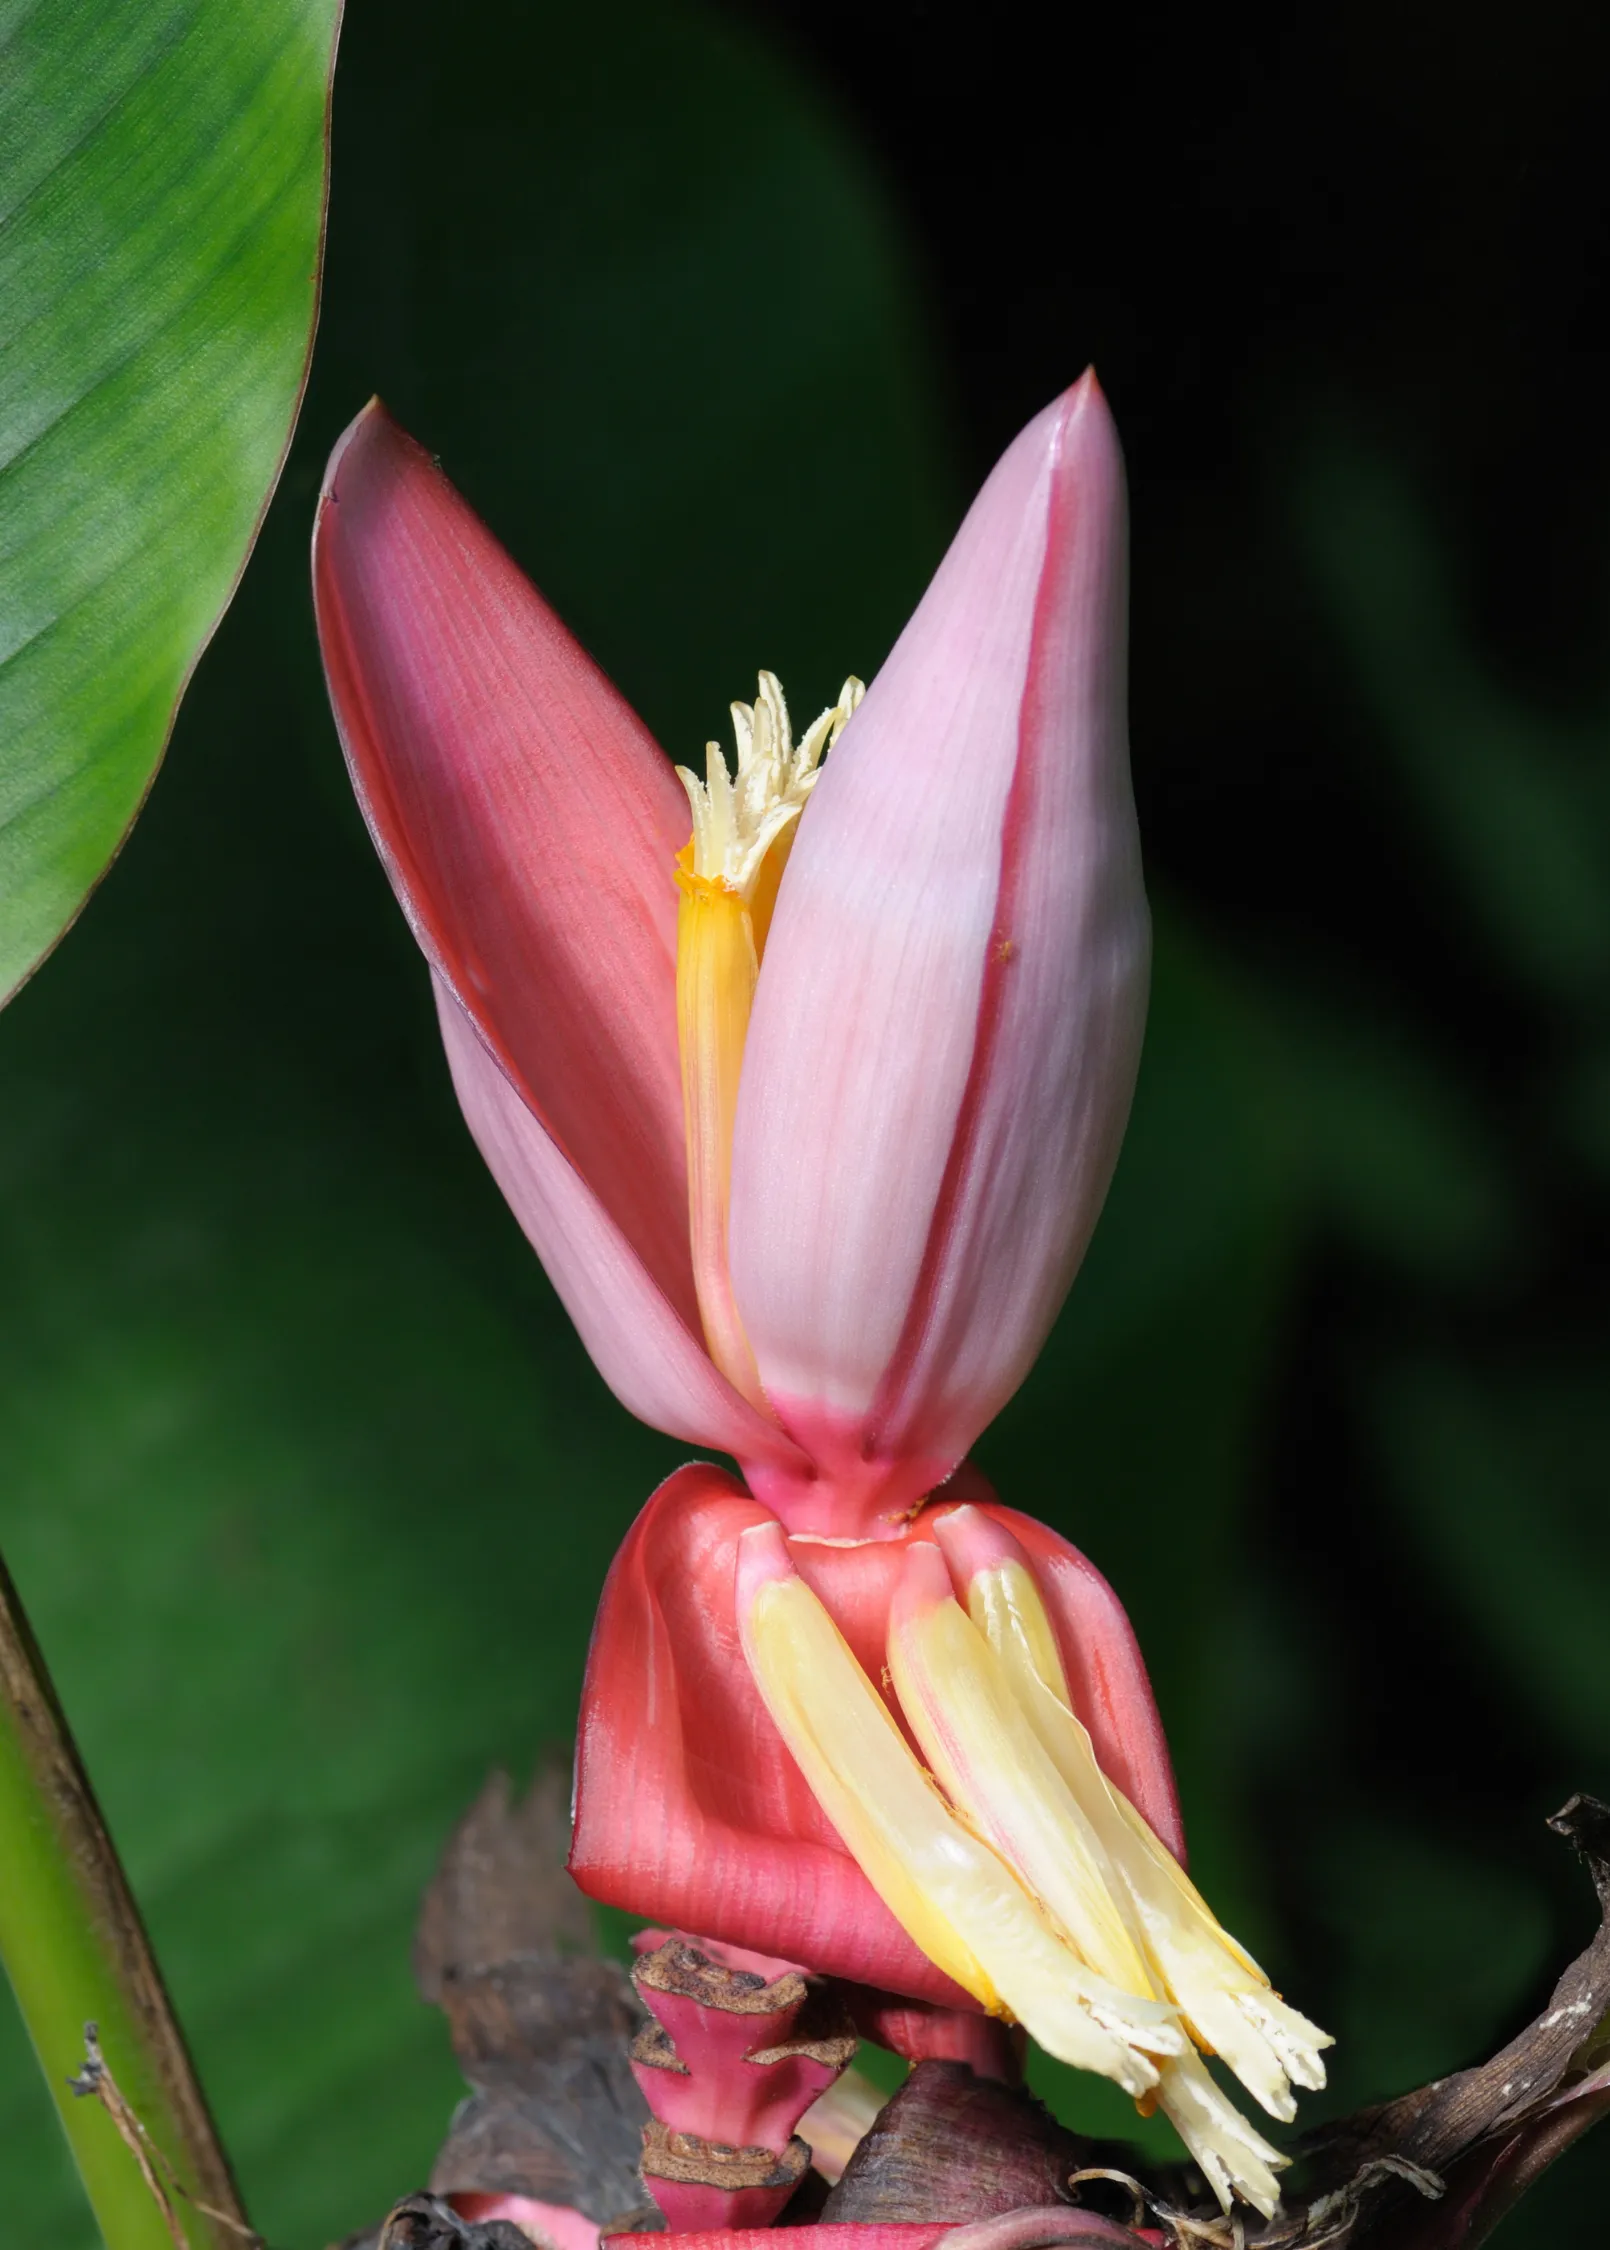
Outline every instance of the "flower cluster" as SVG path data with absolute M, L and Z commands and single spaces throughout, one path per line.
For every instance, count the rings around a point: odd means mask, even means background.
M 966 1461 L 971 1444 L 1026 1374 L 1072 1279 L 1107 1190 L 1133 1091 L 1144 1014 L 1149 937 L 1126 747 L 1124 478 L 1106 403 L 1088 376 L 1025 429 L 989 478 L 903 635 L 866 691 L 854 679 L 797 742 L 777 680 L 733 710 L 738 758 L 677 777 L 644 728 L 421 449 L 372 405 L 333 456 L 315 535 L 315 590 L 329 686 L 360 804 L 434 976 L 446 1055 L 469 1127 L 608 1383 L 645 1420 L 739 1465 L 682 1469 L 652 1498 L 614 1565 L 596 1628 L 581 1717 L 573 1872 L 591 1894 L 709 1939 L 834 1977 L 910 2051 L 966 2053 L 979 2014 L 1022 2025 L 1050 2051 L 1165 2109 L 1221 2198 L 1274 2211 L 1279 2154 L 1239 2113 L 1201 2058 L 1215 2052 L 1275 2118 L 1322 2078 L 1325 2035 L 1282 2002 L 1189 1883 L 1168 1754 L 1136 1642 L 1111 1588 L 1064 1539 L 998 1503 Z

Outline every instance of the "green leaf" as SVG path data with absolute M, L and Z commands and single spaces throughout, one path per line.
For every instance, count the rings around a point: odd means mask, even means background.
M 187 680 L 237 581 L 288 443 L 311 346 L 325 193 L 325 115 L 339 0 L 41 0 L 0 4 L 0 641 L 0 999 L 11 994 L 61 936 L 121 843 L 151 782 Z
M 9 998 L 74 917 L 128 830 L 163 750 L 184 686 L 236 583 L 285 454 L 307 367 L 317 300 L 326 175 L 326 115 L 339 0 L 273 0 L 244 11 L 210 0 L 19 5 L 0 6 L 0 803 L 0 1003 Z M 155 2152 L 160 2193 L 174 2182 L 222 2215 L 186 2214 L 192 2241 L 229 2242 L 234 2196 L 113 1857 L 0 1571 L 0 1826 L 8 1849 L 0 1950 L 106 2243 L 131 2250 L 172 2240 L 163 2212 L 108 2110 L 67 2090 L 92 2018 L 99 2024 L 106 2060 Z

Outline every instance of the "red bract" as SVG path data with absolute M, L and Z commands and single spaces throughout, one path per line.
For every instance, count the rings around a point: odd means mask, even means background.
M 651 1897 L 665 1919 L 734 1944 L 754 1944 L 763 1931 L 769 1951 L 845 1978 L 956 2009 L 972 2002 L 913 1945 L 842 1844 L 777 1733 L 748 1673 L 734 1610 L 734 1559 L 741 1532 L 773 1519 L 728 1473 L 693 1465 L 672 1475 L 648 1504 L 617 1555 L 601 1602 L 583 1694 L 572 1871 L 591 1896 L 632 1909 Z M 1105 1766 L 1177 1854 L 1184 1852 L 1172 1771 L 1138 1645 L 1116 1596 L 1089 1562 L 1049 1529 L 993 1502 L 985 1505 L 1035 1556 L 1081 1711 Z M 892 1540 L 844 1547 L 797 1536 L 788 1543 L 797 1569 L 823 1601 L 872 1680 L 882 1677 L 890 1594 L 914 1525 Z

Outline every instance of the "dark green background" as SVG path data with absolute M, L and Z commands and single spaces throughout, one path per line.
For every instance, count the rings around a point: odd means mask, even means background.
M 1287 1991 L 1338 2031 L 1336 2099 L 1358 2101 L 1470 2060 L 1511 2030 L 1589 1927 L 1588 1897 L 1541 1818 L 1577 1785 L 1610 1792 L 1605 1224 L 1610 1158 L 1610 804 L 1601 651 L 1607 474 L 1588 406 L 1603 393 L 1603 196 L 1588 167 L 1584 60 L 1554 16 L 1520 44 L 1471 20 L 1457 66 L 1413 10 L 1303 37 L 1066 25 L 1048 55 L 1009 9 L 964 38 L 910 7 L 860 28 L 832 9 L 710 14 L 661 6 L 389 8 L 356 0 L 340 73 L 326 322 L 294 458 L 237 605 L 200 671 L 147 816 L 84 923 L 0 1025 L 0 1532 L 122 1843 L 257 2219 L 280 2250 L 314 2250 L 422 2178 L 457 2088 L 439 2024 L 411 1996 L 407 1936 L 434 1850 L 486 1766 L 569 1734 L 591 1606 L 614 1542 L 678 1449 L 628 1421 L 595 1378 L 456 1119 L 417 960 L 349 802 L 316 671 L 304 551 L 323 455 L 372 388 L 429 444 L 679 756 L 699 746 L 767 663 L 805 711 L 881 659 L 987 461 L 1020 420 L 1095 357 L 1128 439 L 1136 498 L 1136 763 L 1161 931 L 1137 1118 L 1098 1241 L 1041 1367 L 980 1451 L 1005 1493 L 1085 1544 L 1132 1606 L 1177 1749 L 1199 1874 Z M 0 2185 L 12 2237 L 49 2250 L 89 2240 L 18 2031 L 0 2025 Z M 1502 2237 L 1541 2244 L 1610 2182 L 1590 2143 Z M 1056 2089 L 1076 2117 L 1117 2122 L 1083 2083 Z

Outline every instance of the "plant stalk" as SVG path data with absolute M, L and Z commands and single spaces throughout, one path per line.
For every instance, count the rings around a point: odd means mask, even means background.
M 14 1587 L 0 1561 L 0 1954 L 108 2250 L 239 2250 L 254 2241 L 127 1883 Z M 69 2089 L 85 2062 L 87 2024 L 95 2024 L 111 2085 L 105 2096 Z

